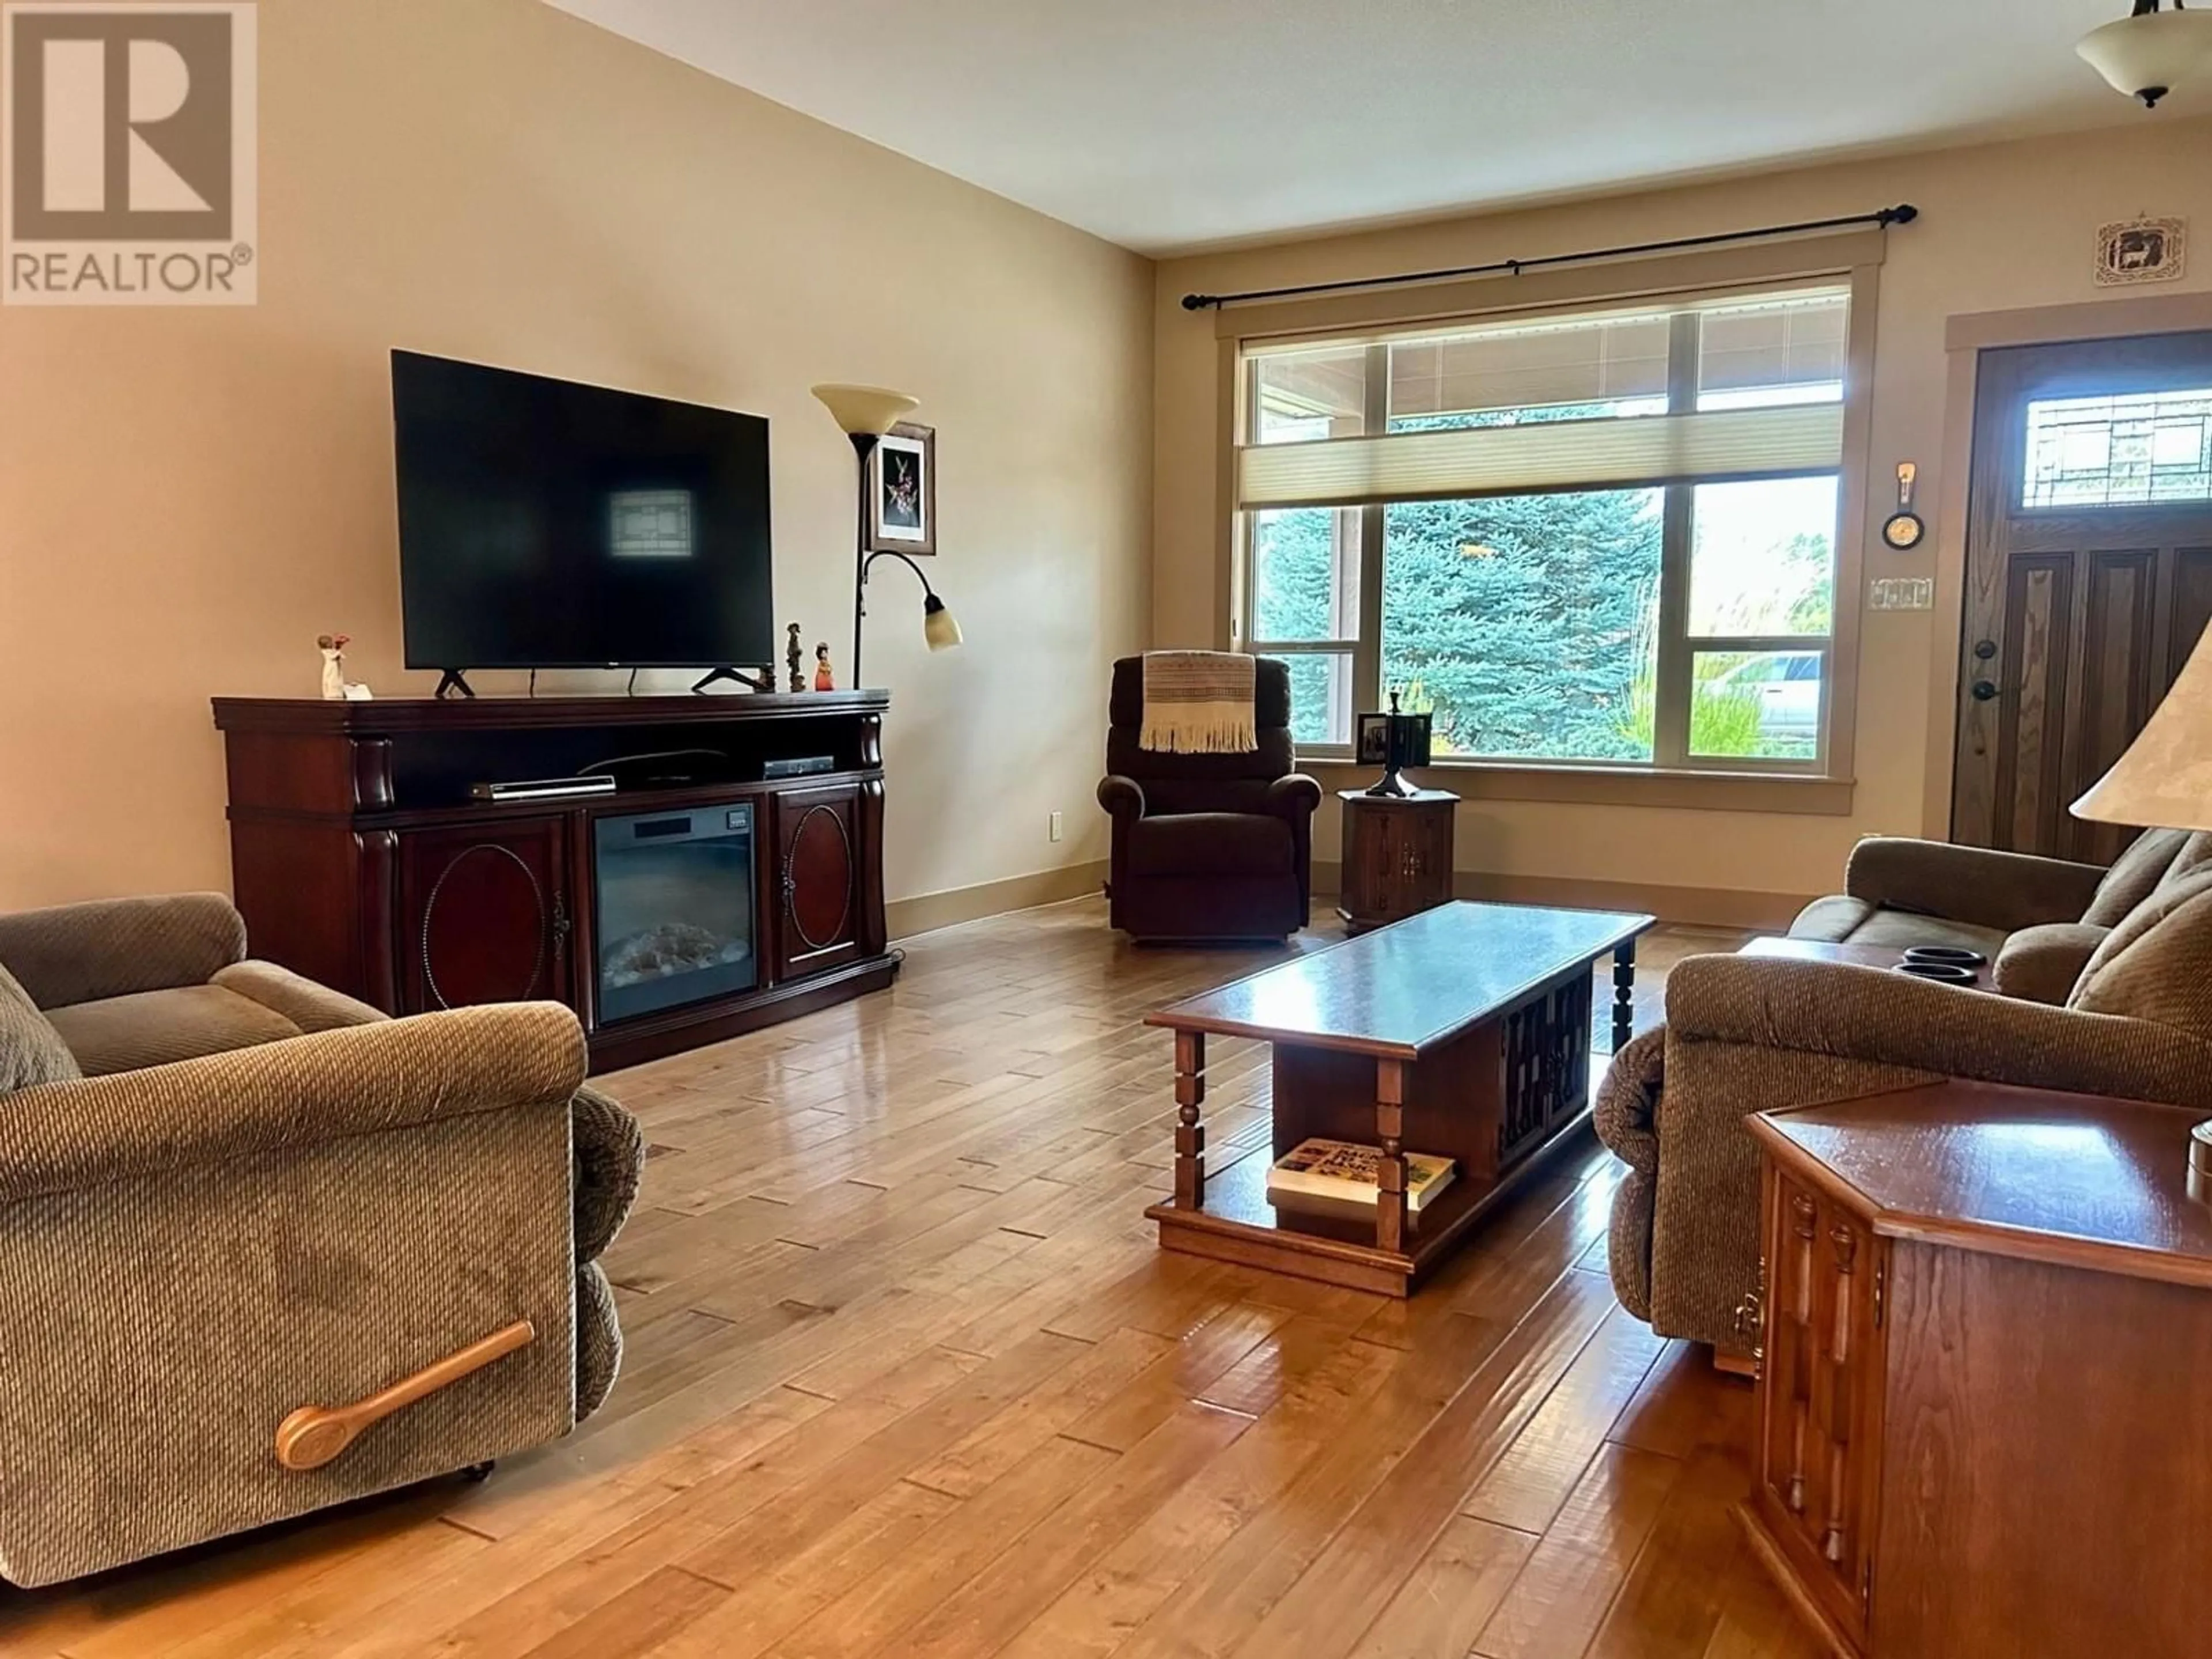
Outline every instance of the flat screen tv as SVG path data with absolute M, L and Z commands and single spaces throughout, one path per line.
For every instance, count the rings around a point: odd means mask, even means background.
M 413 669 L 759 666 L 774 661 L 768 421 L 757 416 L 396 350 L 392 368 L 405 658 Z

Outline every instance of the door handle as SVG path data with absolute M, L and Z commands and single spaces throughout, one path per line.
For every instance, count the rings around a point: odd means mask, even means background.
M 1970 694 L 1975 701 L 1985 702 L 1993 700 L 2000 695 L 1999 687 L 1994 683 L 1986 679 L 1974 681 L 1970 689 Z

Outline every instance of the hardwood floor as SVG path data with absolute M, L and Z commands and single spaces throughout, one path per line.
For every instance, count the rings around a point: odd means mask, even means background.
M 1730 1659 L 1815 1653 L 1749 1559 L 1727 1509 L 1742 1491 L 1750 1392 L 1621 1313 L 1604 1278 L 1605 1219 L 1617 1170 L 1594 1146 L 1486 1225 L 1434 1284 L 1405 1304 L 1158 1252 L 1141 1210 L 1170 1185 L 1170 1044 L 1141 1014 L 1265 960 L 1255 952 L 1140 951 L 1115 939 L 1089 900 L 916 939 L 894 993 L 607 1080 L 645 1121 L 652 1150 L 640 1209 L 611 1254 L 629 1346 L 611 1406 L 566 1443 L 508 1462 L 481 1487 L 449 1482 L 54 1592 L 0 1592 L 0 1653 L 44 1656 L 702 1656 L 1244 1659 Z M 1208 1079 L 1212 1163 L 1267 1146 L 1265 1049 L 1222 1042 Z M 1650 1019 L 1666 963 L 1736 938 L 1668 929 L 1646 942 L 1639 1016 Z

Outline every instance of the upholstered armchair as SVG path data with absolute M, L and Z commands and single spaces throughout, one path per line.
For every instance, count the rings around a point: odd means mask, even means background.
M 619 1228 L 635 1194 L 641 1152 L 635 1122 L 584 1085 L 586 1048 L 574 1016 L 551 1003 L 481 1007 L 395 1021 L 276 967 L 245 961 L 243 926 L 226 900 L 203 895 L 83 905 L 0 917 L 0 1330 L 5 1330 L 0 1466 L 21 1474 L 0 1504 L 0 1575 L 19 1585 L 46 1584 L 480 1464 L 559 1437 L 603 1402 L 620 1359 L 611 1292 L 595 1261 Z M 416 1398 L 376 1397 L 412 1383 Z
M 1629 1169 L 1615 1196 L 1608 1260 L 1620 1300 L 1662 1335 L 1692 1338 L 1739 1354 L 1753 1346 L 1746 1301 L 1759 1289 L 1759 1157 L 1744 1119 L 1760 1110 L 1823 1104 L 1954 1078 L 2159 1102 L 2212 1112 L 2212 871 L 2176 878 L 2142 900 L 2101 942 L 2063 1007 L 1922 981 L 1875 967 L 1740 956 L 1694 957 L 1675 965 L 1666 984 L 1666 1023 L 1617 1054 L 1595 1102 L 1598 1134 Z
M 1244 754 L 1179 754 L 1144 750 L 1139 741 L 1144 714 L 1142 658 L 1116 661 L 1111 687 L 1106 775 L 1098 787 L 1098 802 L 1113 817 L 1109 895 L 1111 926 L 1144 941 L 1282 939 L 1306 926 L 1310 902 L 1310 825 L 1322 795 L 1318 782 L 1297 772 L 1291 733 L 1290 678 L 1286 665 L 1265 658 L 1255 663 L 1256 750 Z

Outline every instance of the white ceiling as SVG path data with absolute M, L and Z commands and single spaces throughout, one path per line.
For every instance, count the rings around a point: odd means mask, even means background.
M 562 9 L 1029 206 L 1146 253 L 1767 165 L 1778 161 L 1992 134 L 2180 119 L 2212 106 L 2201 88 L 2148 115 L 2111 92 L 2071 49 L 2081 33 L 2127 13 L 2125 0 L 550 0 Z

